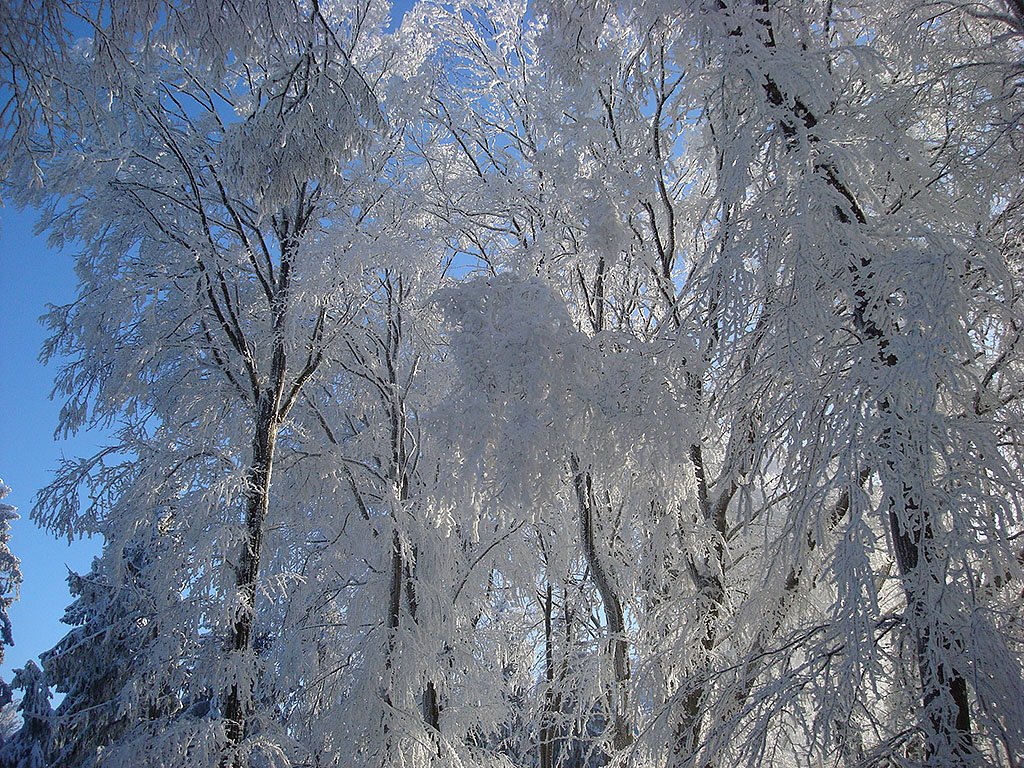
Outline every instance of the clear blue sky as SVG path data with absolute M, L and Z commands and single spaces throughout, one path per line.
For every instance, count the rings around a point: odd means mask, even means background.
M 68 567 L 80 572 L 88 569 L 91 557 L 99 552 L 99 541 L 58 541 L 52 534 L 39 529 L 28 519 L 36 492 L 48 482 L 62 452 L 70 456 L 92 452 L 101 439 L 85 434 L 60 443 L 54 440 L 60 404 L 49 399 L 57 366 L 44 367 L 37 359 L 46 331 L 39 321 L 48 303 L 66 303 L 75 296 L 75 282 L 72 254 L 52 251 L 44 238 L 33 234 L 36 213 L 0 207 L 0 406 L 0 476 L 13 491 L 4 501 L 17 507 L 22 518 L 13 525 L 11 548 L 21 560 L 24 580 L 19 601 L 10 609 L 15 645 L 7 649 L 0 674 L 9 681 L 13 670 L 52 646 L 70 629 L 59 621 L 70 598 L 65 581 Z

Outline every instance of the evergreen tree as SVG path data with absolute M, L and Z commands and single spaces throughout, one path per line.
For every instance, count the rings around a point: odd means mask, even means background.
M 75 599 L 65 612 L 63 622 L 74 627 L 56 646 L 40 656 L 47 681 L 63 698 L 55 711 L 53 732 L 52 765 L 56 768 L 91 768 L 99 763 L 103 751 L 126 733 L 133 724 L 148 717 L 136 706 L 131 686 L 133 671 L 146 664 L 145 655 L 151 651 L 158 622 L 154 619 L 155 603 L 147 592 L 143 571 L 154 552 L 137 545 L 127 550 L 108 547 L 102 556 L 94 559 L 90 571 L 82 576 L 71 571 L 68 576 L 69 591 Z
M 10 527 L 12 522 L 17 519 L 16 508 L 0 501 L 0 662 L 4 659 L 4 646 L 13 645 L 13 637 L 11 621 L 8 614 L 8 609 L 16 597 L 22 580 L 19 559 L 10 551 Z M 8 704 L 12 698 L 10 688 L 6 681 L 0 680 L 0 706 Z M 7 496 L 11 489 L 0 479 L 0 500 Z
M 24 667 L 14 671 L 13 688 L 24 691 L 17 708 L 23 720 L 20 730 L 0 749 L 0 764 L 5 768 L 49 768 L 50 763 L 53 715 L 50 703 L 51 693 L 43 672 L 31 659 Z

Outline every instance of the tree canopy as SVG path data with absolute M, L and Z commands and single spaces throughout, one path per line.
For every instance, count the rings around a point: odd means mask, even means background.
M 97 455 L 65 460 L 32 515 L 59 536 L 101 536 L 105 546 L 87 575 L 71 574 L 70 634 L 19 677 L 35 719 L 32 766 L 502 766 L 1017 766 L 1024 755 L 1022 397 L 1024 10 L 1016 1 L 652 0 L 422 0 L 399 11 L 381 0 L 193 2 L 15 0 L 0 10 L 4 195 L 37 207 L 52 238 L 77 247 L 78 298 L 51 310 L 45 355 L 66 361 L 56 383 L 63 433 L 104 424 L 114 437 Z M 50 714 L 46 685 L 65 695 Z

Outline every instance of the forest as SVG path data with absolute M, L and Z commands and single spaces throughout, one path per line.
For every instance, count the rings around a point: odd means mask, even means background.
M 110 438 L 98 453 L 62 460 L 30 515 L 57 537 L 102 541 L 90 571 L 71 574 L 66 636 L 0 690 L 22 722 L 0 747 L 2 768 L 1021 768 L 1024 758 L 1024 5 L 1020 0 L 426 0 L 391 6 L 386 0 L 8 0 L 0 5 L 0 174 L 4 204 L 35 208 L 52 245 L 76 252 L 77 298 L 46 315 L 63 435 L 100 426 Z M 0 635 L 11 644 L 7 611 L 20 578 L 7 505 L 0 505 Z

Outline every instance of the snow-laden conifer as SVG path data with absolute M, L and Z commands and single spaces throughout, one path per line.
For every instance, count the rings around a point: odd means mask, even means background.
M 0 749 L 0 764 L 8 768 L 50 768 L 53 711 L 50 705 L 51 693 L 43 672 L 34 661 L 29 660 L 24 667 L 15 670 L 12 685 L 14 689 L 23 691 L 17 707 L 22 719 L 21 727 Z
M 17 598 L 19 588 L 23 578 L 20 569 L 20 561 L 10 550 L 11 523 L 18 518 L 15 507 L 0 501 L 0 662 L 3 658 L 4 647 L 14 644 L 12 626 L 8 611 L 13 601 Z M 0 680 L 0 707 L 11 702 L 11 691 L 6 681 Z M 12 489 L 0 480 L 0 500 L 9 495 Z

